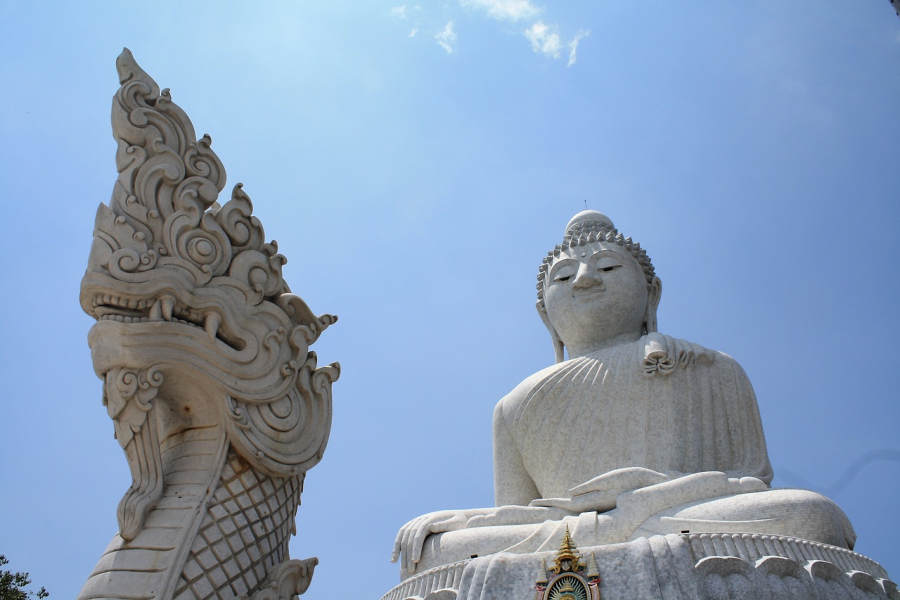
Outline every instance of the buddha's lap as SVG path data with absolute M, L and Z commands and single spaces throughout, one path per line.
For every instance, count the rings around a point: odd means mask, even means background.
M 569 525 L 578 546 L 586 546 L 622 542 L 645 536 L 687 532 L 694 533 L 752 533 L 790 536 L 852 549 L 855 536 L 850 522 L 838 506 L 826 497 L 811 491 L 792 489 L 776 489 L 707 499 L 669 508 L 628 528 L 630 533 L 619 539 L 604 535 L 602 528 L 583 527 L 591 520 L 598 524 L 602 518 L 594 513 L 583 513 L 557 521 L 532 524 L 482 527 L 459 530 L 430 536 L 426 539 L 416 572 L 476 556 L 483 556 L 503 551 L 530 552 L 554 549 L 563 528 Z
M 775 489 L 700 501 L 672 508 L 651 517 L 643 523 L 636 533 L 653 534 L 679 533 L 686 531 L 693 533 L 754 533 L 790 536 L 852 549 L 855 539 L 853 528 L 845 514 L 833 501 L 815 492 L 797 489 Z

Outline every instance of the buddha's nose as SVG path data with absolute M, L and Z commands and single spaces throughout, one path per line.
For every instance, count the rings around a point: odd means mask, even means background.
M 602 279 L 598 276 L 594 270 L 587 268 L 587 265 L 581 265 L 572 286 L 576 289 L 585 289 L 603 285 Z

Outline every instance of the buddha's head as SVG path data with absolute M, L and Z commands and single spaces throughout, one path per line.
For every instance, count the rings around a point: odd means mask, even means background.
M 570 358 L 617 343 L 638 339 L 642 335 L 656 330 L 656 313 L 661 293 L 661 284 L 646 253 L 639 245 L 618 232 L 609 218 L 597 211 L 585 210 L 574 216 L 567 225 L 563 242 L 548 253 L 539 270 L 537 288 L 538 294 L 537 309 L 553 340 L 557 363 L 564 360 L 564 349 L 568 347 Z

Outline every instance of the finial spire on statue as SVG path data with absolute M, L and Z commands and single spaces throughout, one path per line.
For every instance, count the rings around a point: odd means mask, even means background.
M 585 565 L 581 559 L 581 555 L 578 551 L 571 537 L 568 525 L 566 525 L 564 535 L 562 540 L 553 565 L 550 569 L 553 573 L 557 574 L 567 571 L 580 571 L 584 569 Z

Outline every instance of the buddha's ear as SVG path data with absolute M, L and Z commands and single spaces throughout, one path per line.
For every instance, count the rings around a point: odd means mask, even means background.
M 648 298 L 647 307 L 645 315 L 644 326 L 647 334 L 648 333 L 657 331 L 657 311 L 661 296 L 662 288 L 661 280 L 655 276 L 648 286 Z
M 549 331 L 554 348 L 556 363 L 563 362 L 565 358 L 564 344 L 556 331 L 550 323 L 546 310 L 542 302 L 538 301 L 536 305 L 537 310 L 544 324 Z

